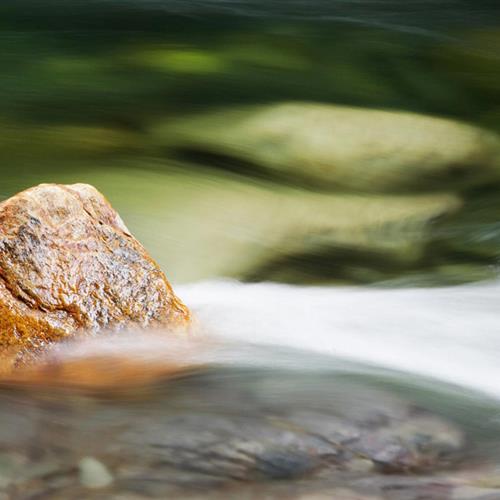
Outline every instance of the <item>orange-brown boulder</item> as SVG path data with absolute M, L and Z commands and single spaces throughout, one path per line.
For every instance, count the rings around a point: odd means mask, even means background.
M 4 361 L 4 372 L 55 341 L 84 332 L 116 331 L 127 327 L 151 328 L 158 327 L 176 328 L 187 325 L 190 319 L 189 311 L 174 293 L 164 274 L 142 246 L 130 233 L 117 213 L 97 190 L 88 184 L 67 185 L 43 184 L 18 194 L 0 204 L 0 349 L 11 362 Z

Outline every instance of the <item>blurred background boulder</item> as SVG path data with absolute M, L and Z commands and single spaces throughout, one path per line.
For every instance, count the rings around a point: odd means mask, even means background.
M 250 173 L 258 174 L 320 189 L 340 189 L 363 192 L 390 192 L 469 188 L 500 179 L 500 137 L 481 129 L 451 121 L 407 113 L 292 102 L 254 108 L 231 109 L 183 120 L 167 120 L 153 128 L 152 134 L 159 144 L 188 155 L 197 155 L 201 161 L 235 168 L 245 166 Z

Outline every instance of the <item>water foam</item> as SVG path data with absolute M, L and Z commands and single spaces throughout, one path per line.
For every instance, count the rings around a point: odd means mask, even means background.
M 175 287 L 180 295 L 193 310 L 203 326 L 210 334 L 228 340 L 292 347 L 317 352 L 339 358 L 430 377 L 500 397 L 500 317 L 498 310 L 500 283 L 496 282 L 432 289 L 388 289 L 329 287 L 302 287 L 267 283 L 245 284 L 229 281 L 213 281 Z

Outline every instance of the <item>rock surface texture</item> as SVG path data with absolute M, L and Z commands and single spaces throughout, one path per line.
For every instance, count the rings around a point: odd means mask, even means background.
M 97 333 L 102 330 L 118 330 L 126 326 L 149 327 L 177 327 L 187 324 L 190 316 L 187 308 L 175 295 L 164 274 L 138 241 L 132 236 L 118 215 L 103 196 L 92 186 L 83 184 L 65 185 L 43 184 L 18 194 L 0 204 L 0 347 L 16 364 L 28 353 L 32 353 L 55 341 L 82 331 Z

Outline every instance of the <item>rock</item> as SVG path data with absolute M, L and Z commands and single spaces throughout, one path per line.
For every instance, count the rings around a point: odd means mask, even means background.
M 119 436 L 117 454 L 133 463 L 149 464 L 154 473 L 149 476 L 193 486 L 208 481 L 220 484 L 235 481 L 299 480 L 303 478 L 329 478 L 337 475 L 369 477 L 378 473 L 421 473 L 447 468 L 457 460 L 464 448 L 464 434 L 453 424 L 434 415 L 421 416 L 416 409 L 381 392 L 363 392 L 365 408 L 357 408 L 350 414 L 348 408 L 356 405 L 353 400 L 360 395 L 359 391 L 349 395 L 334 388 L 303 387 L 309 392 L 308 401 L 298 399 L 294 404 L 292 397 L 302 395 L 300 389 L 286 396 L 279 395 L 280 404 L 261 404 L 276 386 L 266 386 L 262 378 L 256 389 L 261 395 L 251 391 L 248 382 L 253 376 L 245 377 L 244 394 L 237 375 L 231 375 L 231 389 L 226 385 L 223 395 L 217 392 L 226 384 L 219 382 L 211 373 L 206 377 L 207 385 L 196 386 L 206 375 L 202 373 L 185 380 L 180 379 L 170 385 L 169 400 L 174 412 L 166 410 L 161 419 L 145 414 Z M 372 463 L 374 467 L 361 472 L 350 471 L 350 465 L 361 457 Z M 128 476 L 129 481 L 142 479 L 145 475 L 119 467 L 116 476 Z M 388 461 L 381 468 L 379 459 L 387 452 Z M 238 401 L 238 411 L 230 411 L 230 404 Z M 287 381 L 301 385 L 289 372 Z M 185 392 L 176 392 L 175 383 Z M 310 410 L 304 409 L 305 405 L 316 406 Z M 327 393 L 338 398 L 328 400 Z M 182 405 L 192 405 L 187 412 Z M 398 454 L 391 453 L 398 445 Z M 325 399 L 320 402 L 320 393 Z
M 83 331 L 97 333 L 103 330 L 119 330 L 127 326 L 148 327 L 181 327 L 189 322 L 189 311 L 176 296 L 162 271 L 130 233 L 116 212 L 95 188 L 85 184 L 65 185 L 43 184 L 16 195 L 0 204 L 0 348 L 11 357 L 14 364 L 53 342 Z
M 442 229 L 446 231 L 449 219 L 464 208 L 461 196 L 451 193 L 418 193 L 405 195 L 320 193 L 262 182 L 250 182 L 240 176 L 198 168 L 188 163 L 141 161 L 95 163 L 95 168 L 83 171 L 70 169 L 53 175 L 58 181 L 70 184 L 82 179 L 106 192 L 132 232 L 158 260 L 161 267 L 168 270 L 168 278 L 177 283 L 197 281 L 221 276 L 294 282 L 318 282 L 367 283 L 396 279 L 409 273 L 407 263 L 425 272 L 431 272 L 437 264 L 426 262 L 426 256 L 442 256 Z M 23 181 L 36 185 L 50 174 L 43 170 L 37 173 L 22 172 Z M 13 192 L 20 189 L 19 175 L 3 178 L 4 188 Z M 439 246 L 435 245 L 437 235 L 440 239 Z
M 324 188 L 345 188 L 357 191 L 380 192 L 399 190 L 419 190 L 456 187 L 460 188 L 474 186 L 500 177 L 500 138 L 495 134 L 473 126 L 450 120 L 404 112 L 397 112 L 298 102 L 262 106 L 244 107 L 159 123 L 152 127 L 152 134 L 158 145 L 166 147 L 172 152 L 204 154 L 203 160 L 219 161 L 225 157 L 225 163 L 258 174 L 265 173 Z
M 103 163 L 88 171 L 68 171 L 56 174 L 58 180 L 70 184 L 82 178 L 109 194 L 114 205 L 125 218 L 134 235 L 158 258 L 161 267 L 169 270 L 169 278 L 177 283 L 197 281 L 221 276 L 242 279 L 305 282 L 368 283 L 397 279 L 416 269 L 429 272 L 446 260 L 446 256 L 436 263 L 426 261 L 429 256 L 442 257 L 441 239 L 448 226 L 448 220 L 464 208 L 462 198 L 452 193 L 418 193 L 406 195 L 321 193 L 263 182 L 249 182 L 244 178 L 227 173 L 197 169 L 191 164 L 143 162 L 139 167 L 131 162 Z M 36 185 L 48 174 L 42 171 L 37 177 L 32 174 L 22 178 Z M 11 190 L 19 189 L 18 179 L 5 177 L 4 184 Z
M 158 164 L 144 164 L 142 168 L 94 169 L 86 174 L 86 180 L 113 194 L 113 201 L 139 238 L 160 260 L 160 265 L 173 267 L 168 276 L 176 282 L 189 282 L 223 276 L 241 279 L 278 279 L 289 282 L 300 281 L 284 267 L 289 256 L 300 256 L 299 268 L 305 269 L 304 260 L 317 263 L 319 254 L 324 265 L 320 270 L 310 269 L 309 282 L 319 276 L 324 280 L 362 282 L 370 281 L 368 271 L 379 269 L 378 279 L 386 279 L 421 261 L 431 251 L 435 229 L 462 208 L 462 199 L 457 195 L 445 193 L 399 195 L 320 193 L 265 183 L 247 182 L 240 177 L 198 170 L 183 164 L 181 169 L 171 164 L 160 164 L 166 171 L 158 170 Z M 76 176 L 69 171 L 63 179 L 70 183 Z M 137 192 L 148 192 L 148 197 L 136 197 Z M 356 275 L 356 262 L 362 263 Z
M 84 457 L 79 463 L 79 470 L 80 482 L 85 488 L 97 489 L 104 488 L 111 485 L 113 482 L 113 477 L 105 465 L 101 462 L 92 457 Z

